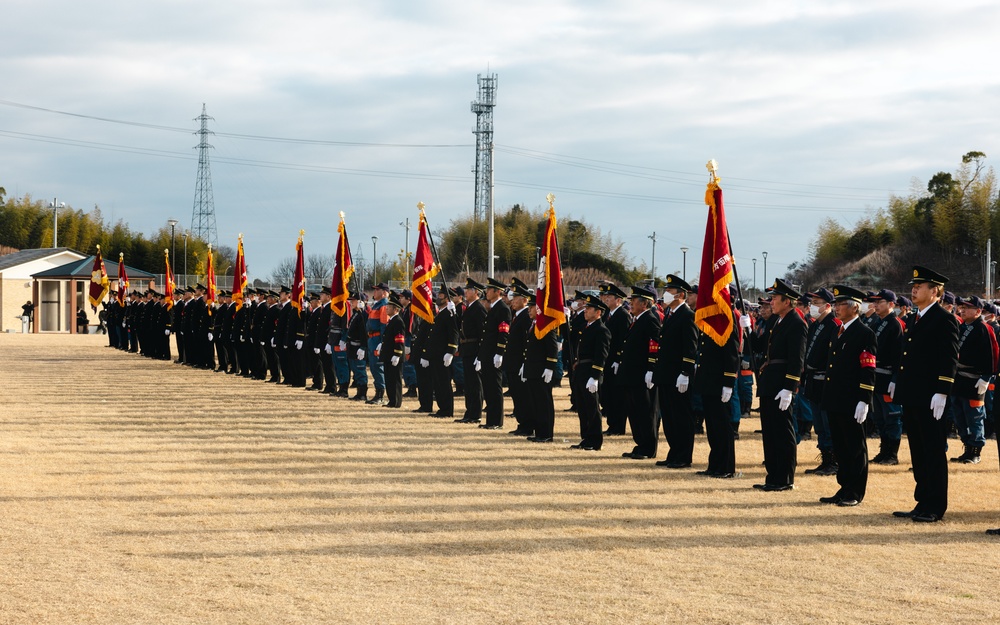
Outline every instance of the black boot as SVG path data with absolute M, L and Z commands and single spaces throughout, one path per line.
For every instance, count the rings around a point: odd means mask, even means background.
M 819 466 L 813 469 L 806 469 L 804 473 L 824 476 L 836 475 L 838 468 L 838 464 L 832 451 L 821 451 L 821 462 Z
M 969 464 L 977 464 L 981 461 L 980 455 L 982 451 L 983 447 L 976 445 L 968 446 L 967 450 L 968 457 L 962 463 Z
M 950 458 L 950 461 L 954 463 L 966 463 L 970 457 L 972 447 L 966 443 L 963 453 L 959 456 Z
M 881 465 L 898 465 L 898 451 L 901 440 L 891 440 L 883 438 L 881 441 L 880 452 L 870 462 Z
M 349 385 L 346 383 L 338 385 L 336 393 L 335 391 L 335 396 L 344 397 L 349 397 Z
M 366 404 L 371 405 L 384 405 L 384 389 L 376 389 L 375 396 L 371 399 L 366 401 Z
M 365 401 L 367 393 L 367 385 L 356 385 L 356 392 L 355 396 L 351 397 L 350 400 L 355 401 Z

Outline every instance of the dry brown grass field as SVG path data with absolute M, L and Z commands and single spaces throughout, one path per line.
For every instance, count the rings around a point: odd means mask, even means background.
M 0 334 L 0 623 L 267 623 L 997 623 L 1000 540 L 983 532 L 1000 524 L 1000 482 L 996 444 L 990 441 L 980 466 L 951 466 L 951 507 L 943 523 L 922 525 L 890 517 L 891 510 L 911 508 L 913 483 L 905 450 L 898 467 L 872 467 L 867 501 L 853 510 L 821 505 L 816 500 L 835 491 L 835 478 L 801 475 L 816 457 L 814 443 L 803 442 L 795 491 L 763 494 L 750 486 L 763 478 L 757 419 L 745 422 L 736 452 L 743 478 L 720 481 L 693 475 L 707 460 L 707 442 L 699 436 L 694 470 L 678 472 L 619 457 L 632 446 L 630 437 L 610 438 L 599 453 L 570 450 L 578 428 L 562 389 L 557 389 L 556 444 L 542 445 L 495 432 L 410 413 L 416 402 L 407 399 L 402 410 L 369 407 L 312 393 L 159 362 L 105 348 L 104 336 L 30 336 Z

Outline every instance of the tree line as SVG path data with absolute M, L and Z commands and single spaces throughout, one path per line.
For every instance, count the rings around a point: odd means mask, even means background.
M 995 276 L 995 267 L 986 265 L 985 253 L 988 240 L 992 239 L 994 260 L 998 255 L 997 248 L 1000 243 L 1000 202 L 995 171 L 986 165 L 986 154 L 978 150 L 965 153 L 955 172 L 937 172 L 925 184 L 915 180 L 908 195 L 890 195 L 886 206 L 873 210 L 849 228 L 830 217 L 821 223 L 811 244 L 808 261 L 790 266 L 788 277 L 807 288 L 842 281 L 870 288 L 899 288 L 907 283 L 912 265 L 917 264 L 933 267 L 951 278 L 948 289 L 956 292 L 982 294 L 988 272 Z

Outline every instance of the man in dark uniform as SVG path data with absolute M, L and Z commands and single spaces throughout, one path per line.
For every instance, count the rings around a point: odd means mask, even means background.
M 227 372 L 230 362 L 230 355 L 228 350 L 227 327 L 231 330 L 231 325 L 230 306 L 226 291 L 223 290 L 218 292 L 220 303 L 213 313 L 213 318 L 211 323 L 213 339 L 218 361 L 218 366 L 215 372 Z
M 435 416 L 445 418 L 454 417 L 454 393 L 452 387 L 452 370 L 454 358 L 459 346 L 459 329 L 455 314 L 455 306 L 443 290 L 436 295 L 437 311 L 435 317 L 435 322 L 431 328 L 427 343 L 426 353 L 430 364 L 433 398 L 437 401 L 438 410 Z
M 707 468 L 696 474 L 721 479 L 731 479 L 739 476 L 736 470 L 734 426 L 732 416 L 734 408 L 732 404 L 740 365 L 740 345 L 743 332 L 738 320 L 750 320 L 746 317 L 739 317 L 734 308 L 732 314 L 732 330 L 721 346 L 707 333 L 700 332 L 698 343 L 697 368 L 694 381 L 694 391 L 700 398 L 704 415 L 705 429 L 710 449 Z
M 812 423 L 817 433 L 817 444 L 821 457 L 820 465 L 811 469 L 806 469 L 805 473 L 823 476 L 837 475 L 837 462 L 827 417 L 821 406 L 824 397 L 823 388 L 825 382 L 831 342 L 841 326 L 841 320 L 833 313 L 831 305 L 834 301 L 834 294 L 827 289 L 821 288 L 814 292 L 806 293 L 810 300 L 810 317 L 814 320 L 808 327 L 802 385 L 799 392 L 804 402 L 808 404 L 808 412 L 812 417 Z M 809 424 L 798 420 L 800 439 L 802 433 L 808 430 Z
M 624 435 L 627 421 L 627 405 L 624 395 L 624 387 L 617 382 L 618 373 L 615 366 L 632 321 L 631 315 L 621 306 L 626 294 L 614 284 L 606 284 L 601 287 L 600 297 L 608 309 L 604 322 L 611 334 L 611 342 L 605 367 L 603 383 L 600 387 L 600 404 L 607 421 L 608 428 L 604 433 L 610 435 Z
M 386 406 L 390 408 L 400 408 L 402 403 L 402 369 L 405 352 L 406 330 L 399 313 L 403 307 L 397 295 L 390 294 L 386 306 L 387 320 L 382 333 L 382 347 L 380 351 L 380 356 L 384 373 Z
M 503 295 L 507 289 L 505 284 L 492 278 L 487 278 L 485 294 L 487 313 L 479 348 L 478 361 L 475 366 L 479 372 L 486 406 L 486 424 L 479 426 L 484 429 L 497 430 L 503 428 L 504 406 L 501 372 L 510 328 L 511 311 Z
M 527 310 L 523 315 L 530 315 L 530 323 L 524 339 L 523 369 L 519 368 L 517 376 L 525 381 L 526 402 L 522 410 L 528 413 L 526 421 L 534 431 L 534 435 L 527 438 L 530 442 L 549 443 L 553 441 L 554 420 L 555 416 L 552 392 L 552 383 L 557 361 L 558 352 L 556 343 L 557 329 L 552 329 L 539 339 L 535 332 L 538 308 L 535 304 L 534 295 L 529 293 L 526 298 Z M 523 293 L 524 289 L 518 285 L 516 293 Z
M 864 424 L 868 414 L 874 388 L 876 361 L 876 340 L 873 332 L 859 317 L 861 303 L 866 297 L 865 293 L 847 286 L 835 285 L 830 289 L 835 299 L 834 306 L 839 325 L 829 344 L 826 374 L 820 406 L 827 416 L 834 452 L 838 461 L 837 480 L 840 488 L 833 496 L 820 498 L 820 502 L 846 507 L 857 506 L 865 497 L 868 475 L 867 439 Z
M 282 366 L 282 359 L 279 351 L 282 347 L 278 337 L 278 324 L 281 317 L 282 305 L 281 297 L 287 299 L 287 295 L 270 290 L 268 298 L 268 307 L 263 326 L 263 342 L 270 375 L 268 382 L 277 384 L 281 382 L 283 373 Z
M 410 358 L 415 362 L 416 383 L 418 406 L 413 412 L 420 413 L 433 413 L 434 383 L 428 344 L 431 332 L 434 326 L 418 315 L 413 317 L 411 326 L 412 334 Z
M 627 415 L 635 445 L 632 451 L 623 453 L 621 457 L 640 460 L 655 457 L 659 431 L 652 418 L 653 406 L 652 401 L 653 375 L 659 348 L 660 318 L 650 309 L 655 306 L 656 293 L 641 286 L 632 286 L 631 303 L 634 320 L 628 330 L 614 366 L 617 370 L 615 383 L 623 387 L 627 408 Z
M 353 291 L 349 291 L 349 305 L 353 307 L 346 333 L 346 354 L 349 368 L 353 375 L 356 391 L 354 396 L 349 398 L 353 401 L 367 401 L 368 378 L 366 352 L 368 338 L 367 329 L 368 318 L 365 312 L 366 300 L 366 294 Z
M 658 339 L 659 349 L 653 380 L 656 386 L 663 431 L 668 447 L 666 459 L 655 464 L 677 469 L 691 467 L 694 442 L 694 419 L 688 390 L 695 375 L 695 365 L 698 354 L 699 333 L 694 320 L 694 313 L 685 301 L 691 286 L 678 276 L 672 274 L 667 276 L 663 298 L 666 311 Z
M 980 463 L 980 455 L 985 444 L 985 397 L 996 367 L 996 339 L 991 328 L 982 320 L 983 300 L 975 296 L 966 299 L 958 298 L 956 302 L 959 315 L 962 320 L 959 330 L 959 355 L 955 381 L 949 401 L 950 411 L 964 446 L 964 453 L 951 459 L 952 463 L 975 464 Z
M 898 465 L 898 451 L 902 434 L 901 407 L 890 398 L 888 387 L 896 373 L 903 350 L 903 334 L 905 329 L 902 321 L 895 314 L 896 293 L 884 289 L 868 298 L 870 304 L 874 309 L 874 321 L 868 322 L 875 335 L 876 347 L 875 389 L 873 395 L 873 408 L 872 415 L 875 427 L 880 436 L 880 452 L 869 461 L 876 464 L 889 465 Z
M 531 398 L 527 383 L 522 381 L 524 361 L 529 332 L 533 326 L 533 319 L 528 308 L 528 299 L 533 296 L 524 288 L 515 284 L 512 288 L 511 309 L 512 318 L 504 363 L 504 369 L 513 406 L 513 413 L 518 427 L 509 434 L 529 437 L 535 435 L 535 425 L 531 419 L 533 412 L 529 405 Z
M 465 412 L 462 418 L 454 421 L 464 423 L 480 423 L 483 407 L 483 389 L 480 374 L 476 366 L 485 322 L 487 315 L 487 309 L 480 297 L 486 288 L 468 277 L 464 293 L 466 307 L 461 317 L 459 353 L 462 359 L 461 365 L 464 370 Z
M 792 490 L 796 465 L 796 427 L 790 409 L 793 397 L 798 387 L 803 368 L 807 328 L 802 318 L 794 309 L 794 303 L 801 295 L 782 279 L 776 279 L 774 285 L 770 288 L 772 313 L 777 317 L 771 330 L 766 357 L 758 384 L 765 469 L 767 474 L 764 484 L 755 484 L 754 488 L 766 491 Z
M 325 371 L 321 359 L 325 355 L 324 350 L 329 330 L 327 326 L 321 327 L 322 314 L 321 301 L 322 295 L 317 292 L 309 294 L 309 313 L 305 323 L 306 331 L 305 343 L 302 351 L 305 377 L 313 380 L 306 390 L 324 391 Z
M 580 424 L 581 442 L 571 448 L 587 450 L 600 450 L 603 443 L 603 429 L 597 391 L 603 382 L 604 367 L 610 347 L 611 335 L 601 319 L 608 312 L 607 305 L 596 296 L 586 296 L 583 313 L 587 323 L 581 332 L 575 348 L 577 358 L 573 368 L 572 379 L 573 391 Z
M 288 377 L 292 378 L 291 385 L 298 388 L 306 388 L 306 364 L 305 360 L 306 348 L 306 329 L 310 313 L 308 296 L 304 295 L 301 309 L 294 308 L 290 300 L 286 307 L 290 309 L 288 323 L 286 329 L 285 347 L 290 371 Z
M 570 379 L 570 411 L 576 412 L 576 406 L 575 391 L 573 387 L 572 372 L 573 367 L 578 358 L 577 350 L 583 329 L 587 325 L 584 310 L 588 295 L 576 290 L 574 298 L 570 305 L 571 311 L 567 318 L 567 339 L 568 347 L 563 348 L 563 356 L 566 370 Z
M 465 300 L 465 289 L 459 285 L 448 289 L 448 293 L 456 325 L 461 333 L 462 326 L 462 317 L 466 307 Z M 452 376 L 455 386 L 455 394 L 465 397 L 465 370 L 461 358 L 451 367 Z
M 947 437 L 950 425 L 947 419 L 943 419 L 948 397 L 954 384 L 958 360 L 958 321 L 938 304 L 948 278 L 922 266 L 914 266 L 911 291 L 915 312 L 912 322 L 908 322 L 904 340 L 904 349 L 895 383 L 889 383 L 890 396 L 903 407 L 903 424 L 907 435 L 916 486 L 914 494 L 916 505 L 913 510 L 893 512 L 894 516 L 921 522 L 936 522 L 943 517 L 947 509 L 948 474 Z

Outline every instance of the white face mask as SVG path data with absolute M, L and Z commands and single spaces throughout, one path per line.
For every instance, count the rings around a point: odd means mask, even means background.
M 864 302 L 860 304 L 860 314 L 864 315 L 868 313 L 869 309 L 869 303 L 865 302 Z
M 809 305 L 809 313 L 810 317 L 814 318 L 818 318 L 820 315 L 820 311 L 818 305 Z
M 579 305 L 580 305 L 578 300 L 574 300 L 571 302 L 571 306 L 570 306 L 573 311 L 577 311 L 579 309 Z
M 673 294 L 668 291 L 664 291 L 664 292 L 661 298 L 665 306 L 669 306 L 673 302 L 675 298 Z

